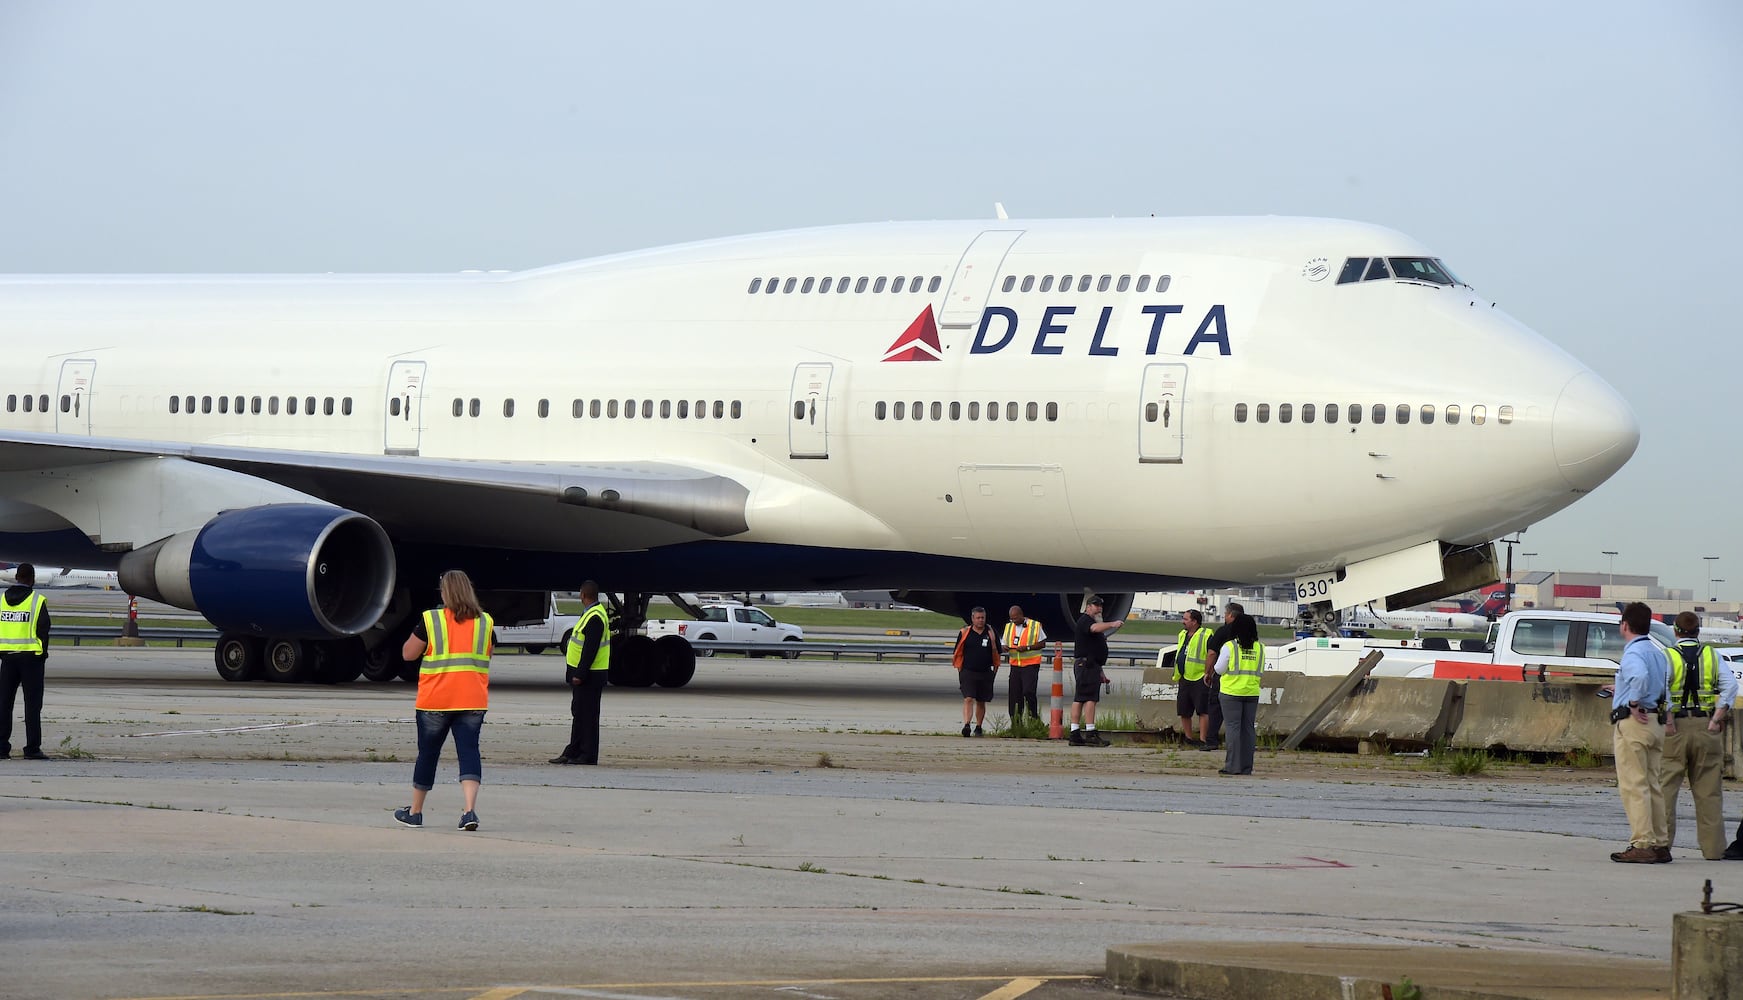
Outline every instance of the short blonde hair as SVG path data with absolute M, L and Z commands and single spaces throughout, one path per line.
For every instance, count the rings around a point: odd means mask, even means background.
M 440 580 L 440 589 L 443 606 L 451 611 L 456 620 L 464 621 L 478 618 L 482 613 L 474 588 L 467 574 L 459 570 L 451 570 L 444 573 Z

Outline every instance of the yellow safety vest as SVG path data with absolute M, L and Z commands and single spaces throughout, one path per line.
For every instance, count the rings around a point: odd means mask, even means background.
M 1019 647 L 1034 645 L 1040 639 L 1041 633 L 1039 623 L 1032 619 L 1026 619 L 1022 626 L 1007 621 L 1003 633 L 1003 643 L 1009 653 L 1008 660 L 1011 667 L 1039 666 L 1043 659 L 1043 653 L 1040 649 L 1021 653 L 1014 651 Z
M 1700 674 L 1697 698 L 1698 708 L 1712 713 L 1717 705 L 1719 693 L 1717 655 L 1711 645 L 1700 646 Z M 1681 651 L 1693 649 L 1693 641 L 1688 646 L 1680 641 L 1675 649 L 1679 651 L 1674 655 L 1669 648 L 1666 653 L 1670 666 L 1669 700 L 1672 711 L 1682 709 L 1685 661 Z
M 462 621 L 455 619 L 450 609 L 442 608 L 423 612 L 423 622 L 429 640 L 420 667 L 416 708 L 428 711 L 482 711 L 488 708 L 488 674 L 493 625 L 491 616 L 481 613 L 478 618 Z
M 1208 644 L 1212 630 L 1201 626 L 1192 633 L 1190 638 L 1184 629 L 1178 634 L 1175 663 L 1177 678 L 1190 681 L 1198 681 L 1203 679 L 1207 666 L 1206 661 Z
M 43 644 L 37 633 L 37 627 L 45 601 L 39 593 L 31 592 L 20 605 L 13 605 L 0 598 L 0 654 L 40 654 L 44 652 Z
M 1222 694 L 1241 697 L 1257 697 L 1260 693 L 1260 680 L 1265 660 L 1264 646 L 1257 642 L 1250 650 L 1242 649 L 1238 641 L 1231 640 L 1231 665 L 1222 679 L 1220 689 Z
M 586 609 L 570 633 L 569 644 L 565 652 L 565 662 L 570 667 L 579 668 L 584 642 L 583 630 L 590 620 L 596 618 L 600 621 L 602 628 L 598 649 L 591 663 L 587 665 L 587 670 L 609 670 L 611 634 L 609 618 L 603 603 L 596 603 Z

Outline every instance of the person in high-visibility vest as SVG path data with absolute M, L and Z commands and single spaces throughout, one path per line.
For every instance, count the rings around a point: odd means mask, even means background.
M 1669 664 L 1670 715 L 1666 725 L 1660 777 L 1668 845 L 1674 846 L 1676 833 L 1675 804 L 1686 775 L 1695 805 L 1698 845 L 1705 860 L 1723 860 L 1726 848 L 1722 800 L 1724 756 L 1723 727 L 1737 696 L 1737 679 L 1728 666 L 1721 665 L 1712 647 L 1699 641 L 1700 619 L 1694 612 L 1684 611 L 1674 620 L 1678 643 L 1665 651 Z
M 1200 745 L 1209 738 L 1209 703 L 1216 695 L 1203 680 L 1209 666 L 1208 651 L 1211 630 L 1203 626 L 1202 613 L 1195 609 L 1188 609 L 1183 616 L 1184 627 L 1178 635 L 1174 661 L 1176 669 L 1178 729 L 1184 741 L 1190 745 Z
M 493 644 L 493 619 L 481 609 L 470 578 L 460 570 L 444 572 L 440 581 L 442 607 L 424 612 L 402 649 L 404 661 L 421 661 L 415 707 L 418 730 L 418 756 L 414 767 L 412 803 L 395 811 L 394 818 L 403 825 L 416 828 L 423 826 L 423 804 L 433 786 L 438 758 L 450 732 L 454 737 L 465 803 L 458 829 L 470 831 L 478 829 L 476 802 L 481 780 L 480 732 L 488 706 L 488 673 Z
M 4 715 L 0 719 L 0 759 L 10 757 L 13 712 L 17 694 L 22 689 L 24 700 L 25 736 L 23 756 L 28 759 L 48 759 L 42 750 L 41 711 L 44 696 L 46 651 L 51 622 L 44 597 L 34 592 L 35 571 L 32 564 L 20 564 L 15 571 L 15 584 L 7 589 L 0 601 L 0 693 L 3 697 Z
M 1218 773 L 1232 775 L 1248 775 L 1252 773 L 1256 739 L 1256 711 L 1259 701 L 1261 676 L 1265 662 L 1265 647 L 1258 642 L 1257 623 L 1251 616 L 1241 613 L 1233 620 L 1233 640 L 1221 646 L 1214 672 L 1220 676 L 1220 698 L 1225 729 L 1225 765 Z
M 579 589 L 584 608 L 580 619 L 572 630 L 565 648 L 565 677 L 572 690 L 571 704 L 572 726 L 570 741 L 561 753 L 548 762 L 563 765 L 594 765 L 598 764 L 601 700 L 608 681 L 611 651 L 611 629 L 605 606 L 601 603 L 598 584 L 588 579 Z
M 1009 715 L 1014 726 L 1020 714 L 1026 711 L 1030 717 L 1038 719 L 1038 681 L 1047 638 L 1039 622 L 1027 617 L 1022 607 L 1014 605 L 1009 609 L 1009 620 L 1003 629 L 1002 642 L 1010 668 L 1008 683 L 1008 699 Z

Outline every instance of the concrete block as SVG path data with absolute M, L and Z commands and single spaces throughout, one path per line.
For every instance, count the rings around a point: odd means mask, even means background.
M 143 647 L 146 641 L 136 636 L 121 636 L 116 638 L 115 642 L 115 646 L 122 647 Z
M 1743 912 L 1713 913 L 1686 912 L 1673 915 L 1672 968 L 1673 1000 L 1743 1000 Z
M 1332 712 L 1316 728 L 1311 740 L 1322 745 L 1328 743 L 1347 745 L 1366 740 L 1382 740 L 1395 747 L 1424 748 L 1448 737 L 1457 727 L 1462 706 L 1458 685 L 1451 681 L 1422 678 L 1369 677 L 1360 684 L 1342 706 Z
M 1464 681 L 1462 717 L 1451 739 L 1451 746 L 1462 749 L 1505 749 L 1534 752 L 1563 752 L 1583 748 L 1600 755 L 1607 755 L 1611 746 L 1610 700 L 1595 697 L 1598 683 L 1552 682 Z

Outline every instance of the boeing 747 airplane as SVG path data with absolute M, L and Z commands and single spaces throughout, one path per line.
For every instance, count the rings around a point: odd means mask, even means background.
M 1021 603 L 1059 635 L 1091 587 L 1121 614 L 1131 592 L 1286 581 L 1321 614 L 1374 601 L 1398 609 L 1497 580 L 1492 540 L 1543 519 L 1600 485 L 1632 456 L 1639 434 L 1631 409 L 1604 380 L 1464 284 L 1431 250 L 1392 230 L 1353 222 L 1284 218 L 877 223 L 721 239 L 506 274 L 322 276 L 14 276 L 0 278 L 0 550 L 11 558 L 118 574 L 128 592 L 199 611 L 223 632 L 217 667 L 229 679 L 391 678 L 415 611 L 433 604 L 440 571 L 465 568 L 504 623 L 543 617 L 547 593 L 594 577 L 621 605 L 613 668 L 620 683 L 683 685 L 695 670 L 688 644 L 633 635 L 651 595 L 709 590 L 900 590 L 899 600 L 951 613 Z

